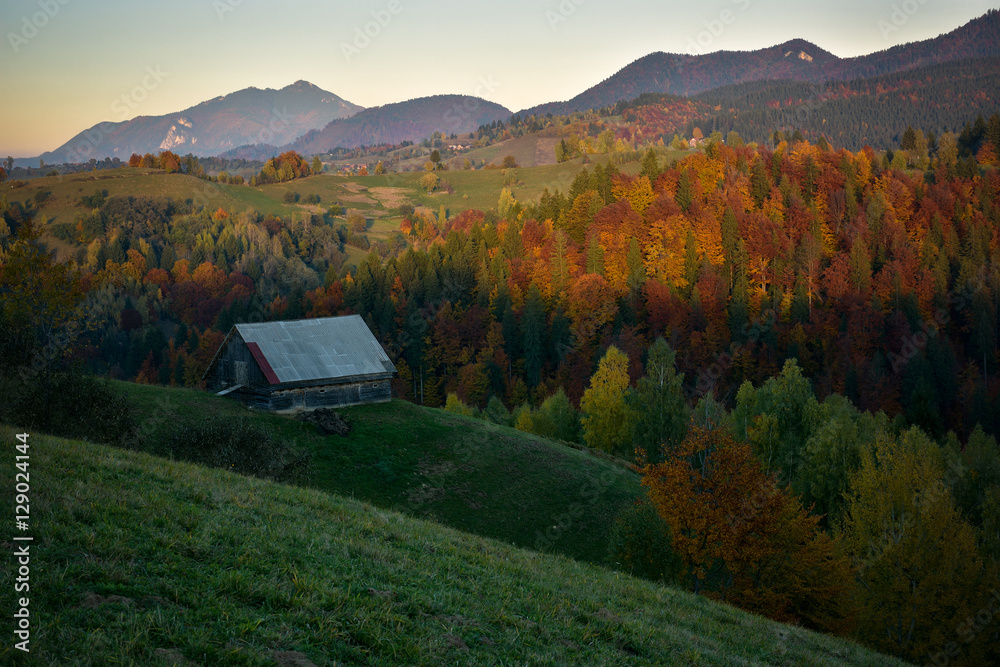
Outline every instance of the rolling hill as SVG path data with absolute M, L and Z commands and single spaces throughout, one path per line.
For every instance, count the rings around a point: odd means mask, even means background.
M 61 147 L 40 156 L 47 164 L 67 162 L 85 162 L 91 158 L 102 159 L 107 156 L 127 160 L 131 154 L 171 150 L 179 154 L 191 153 L 198 157 L 216 155 L 246 144 L 265 144 L 280 145 L 290 142 L 310 130 L 323 127 L 332 120 L 352 115 L 363 108 L 305 81 L 298 81 L 279 90 L 249 88 L 216 98 L 175 113 L 158 116 L 140 116 L 127 121 L 100 123 L 78 134 Z M 37 164 L 37 157 L 30 161 Z
M 477 97 L 461 95 L 435 95 L 367 109 L 349 118 L 334 120 L 324 127 L 307 133 L 281 150 L 293 149 L 303 154 L 323 153 L 339 147 L 350 148 L 365 145 L 397 144 L 403 141 L 417 142 L 439 131 L 448 136 L 453 134 L 460 135 L 475 131 L 481 125 L 509 117 L 512 111 L 500 105 Z
M 614 75 L 567 101 L 543 104 L 523 111 L 524 115 L 549 113 L 562 114 L 613 105 L 619 101 L 633 99 L 644 93 L 666 93 L 689 96 L 723 86 L 760 80 L 786 79 L 819 83 L 877 76 L 928 65 L 969 58 L 1000 56 L 1000 12 L 992 10 L 982 16 L 950 32 L 931 39 L 902 45 L 863 56 L 842 59 L 805 40 L 798 39 L 755 51 L 719 51 L 698 55 L 655 52 L 630 63 Z
M 21 664 L 267 665 L 612 664 L 741 664 L 888 665 L 901 663 L 840 639 L 782 625 L 709 600 L 568 559 L 523 550 L 339 496 L 287 486 L 94 444 L 31 434 L 31 464 L 45 482 L 32 486 L 31 654 L 17 656 Z M 17 651 L 5 641 L 0 660 L 13 663 Z M 15 430 L 0 426 L 0 439 L 12 443 Z M 0 484 L 8 498 L 13 492 L 12 474 Z
M 348 437 L 320 436 L 313 426 L 282 416 L 255 412 L 253 420 L 279 433 L 282 440 L 312 453 L 312 471 L 298 483 L 326 492 L 349 496 L 420 518 L 432 518 L 445 525 L 528 548 L 549 550 L 578 560 L 601 564 L 606 561 L 610 528 L 619 512 L 641 494 L 638 476 L 618 463 L 506 427 L 396 400 L 388 403 L 342 409 L 354 428 Z M 134 399 L 148 439 L 158 440 L 178 424 L 196 424 L 217 414 L 235 418 L 249 414 L 243 404 L 196 390 L 121 383 L 121 387 Z M 572 524 L 551 532 L 552 525 L 573 514 Z

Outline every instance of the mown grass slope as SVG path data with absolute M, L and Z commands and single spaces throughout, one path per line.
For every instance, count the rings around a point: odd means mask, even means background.
M 32 653 L 18 656 L 20 664 L 98 665 L 117 664 L 333 665 L 552 664 L 750 664 L 876 665 L 897 663 L 848 642 L 777 624 L 726 606 L 561 557 L 529 552 L 344 498 L 92 444 L 35 435 L 31 435 L 32 507 Z M 3 426 L 3 497 L 12 499 L 14 430 Z M 14 662 L 12 641 L 0 645 L 0 662 Z
M 39 220 L 49 223 L 75 223 L 79 214 L 89 210 L 78 205 L 81 196 L 107 189 L 110 196 L 134 196 L 169 197 L 180 203 L 191 199 L 197 206 L 205 206 L 213 210 L 221 208 L 236 212 L 252 208 L 264 213 L 287 215 L 295 208 L 282 203 L 281 196 L 268 196 L 259 189 L 242 186 L 220 184 L 179 173 L 168 174 L 160 169 L 123 168 L 45 177 L 30 180 L 22 187 L 12 188 L 9 182 L 4 184 L 0 192 L 10 200 L 24 202 L 35 197 L 37 193 L 46 191 L 51 193 L 40 209 Z
M 617 515 L 641 493 L 638 476 L 617 463 L 516 430 L 400 401 L 341 409 L 354 428 L 349 436 L 321 436 L 314 427 L 285 416 L 249 411 L 238 402 L 201 391 L 120 383 L 135 401 L 144 438 L 162 438 L 175 424 L 199 422 L 213 415 L 247 416 L 273 429 L 280 438 L 314 454 L 311 474 L 295 482 L 320 490 L 358 498 L 382 507 L 426 518 L 479 535 L 501 539 L 515 545 L 554 552 L 593 563 L 605 563 L 610 529 Z

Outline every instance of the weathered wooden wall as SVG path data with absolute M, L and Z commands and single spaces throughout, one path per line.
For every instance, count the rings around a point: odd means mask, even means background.
M 209 389 L 217 391 L 237 384 L 236 370 L 238 362 L 246 364 L 248 384 L 252 386 L 266 386 L 270 384 L 264 376 L 248 347 L 238 335 L 234 335 L 228 341 L 216 361 L 213 373 L 206 383 Z
M 391 400 L 391 385 L 388 379 L 287 389 L 277 388 L 271 391 L 259 387 L 251 390 L 233 392 L 232 396 L 258 409 L 280 412 L 293 412 L 324 407 L 343 407 L 362 404 L 385 402 Z

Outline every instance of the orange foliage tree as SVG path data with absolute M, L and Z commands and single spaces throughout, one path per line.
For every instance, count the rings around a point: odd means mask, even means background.
M 852 612 L 850 605 L 854 573 L 848 560 L 835 552 L 835 542 L 817 527 L 818 518 L 810 515 L 793 495 L 777 487 L 775 476 L 766 474 L 747 444 L 737 442 L 724 431 L 694 428 L 668 460 L 641 468 L 643 486 L 648 486 L 650 501 L 671 528 L 674 549 L 685 563 L 689 584 L 695 593 L 708 595 L 784 622 L 795 622 L 822 630 L 844 633 L 850 629 Z

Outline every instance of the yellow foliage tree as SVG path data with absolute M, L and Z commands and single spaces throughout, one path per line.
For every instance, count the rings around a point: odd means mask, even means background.
M 615 178 L 612 187 L 612 193 L 616 199 L 622 199 L 627 200 L 634 211 L 642 215 L 653 201 L 656 195 L 653 190 L 648 177 L 642 175 L 635 178 Z
M 588 446 L 611 452 L 630 451 L 631 430 L 625 426 L 631 423 L 630 410 L 626 403 L 626 394 L 629 384 L 629 358 L 614 345 L 607 350 L 581 399 L 580 406 L 583 415 L 582 422 L 584 439 Z
M 674 215 L 665 220 L 657 220 L 652 223 L 649 232 L 649 243 L 643 249 L 644 260 L 649 276 L 667 283 L 672 283 L 679 288 L 687 287 L 687 281 L 684 277 L 684 265 L 686 232 L 688 223 L 681 215 Z
M 719 220 L 710 209 L 705 209 L 699 217 L 694 221 L 693 230 L 697 244 L 699 258 L 707 258 L 713 266 L 722 266 L 724 259 L 722 246 L 721 227 Z

